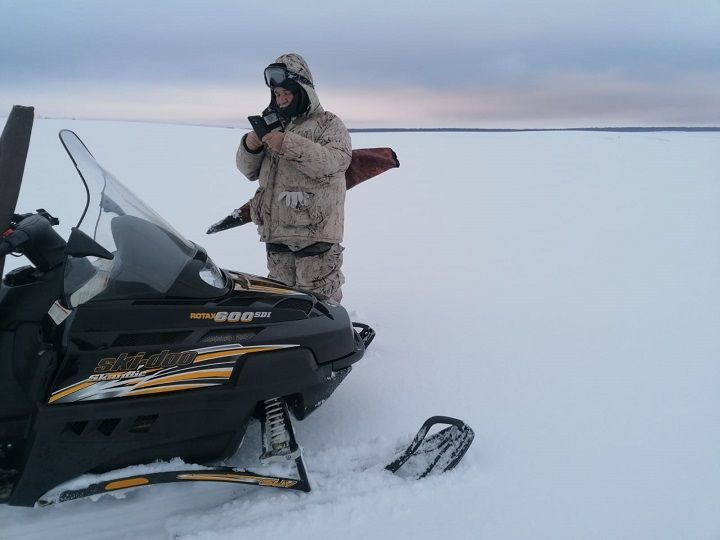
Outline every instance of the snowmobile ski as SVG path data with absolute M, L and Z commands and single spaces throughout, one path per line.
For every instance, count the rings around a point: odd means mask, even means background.
M 229 467 L 223 467 L 191 468 L 145 474 L 130 475 L 92 484 L 84 488 L 64 491 L 50 497 L 46 496 L 38 500 L 38 506 L 45 506 L 58 502 L 64 502 L 132 488 L 171 483 L 194 482 L 219 482 L 252 485 L 259 487 L 270 487 L 310 492 L 310 485 L 304 466 L 298 469 L 300 477 L 296 479 L 258 474 L 248 470 Z
M 392 462 L 384 468 L 389 471 L 404 476 L 420 479 L 432 474 L 448 471 L 454 468 L 461 460 L 471 445 L 474 438 L 474 432 L 469 426 L 460 420 L 444 416 L 434 416 L 425 421 L 409 446 Z M 437 424 L 448 424 L 449 426 L 427 437 L 430 428 Z
M 395 152 L 390 148 L 369 148 L 353 150 L 351 163 L 345 174 L 347 190 L 390 169 L 399 167 L 399 161 Z M 249 201 L 221 220 L 211 225 L 207 230 L 207 234 L 212 234 L 249 223 L 251 219 Z

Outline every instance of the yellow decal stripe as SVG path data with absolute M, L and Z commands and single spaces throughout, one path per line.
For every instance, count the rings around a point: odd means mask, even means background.
M 201 354 L 195 359 L 193 363 L 196 363 L 213 359 L 234 356 L 238 355 L 243 354 L 243 349 L 232 349 L 230 350 L 218 352 Z
M 221 368 L 223 369 L 207 370 L 200 370 L 162 377 L 139 384 L 135 385 L 135 388 L 142 388 L 160 385 L 161 384 L 176 382 L 186 380 L 213 378 L 226 379 L 232 375 L 233 368 Z
M 303 294 L 293 290 L 269 286 L 252 285 L 247 289 L 251 291 L 265 292 L 269 292 L 273 293 L 290 295 Z
M 268 346 L 266 347 L 250 347 L 239 349 L 230 349 L 232 350 L 218 352 L 201 354 L 194 361 L 194 363 L 202 362 L 213 359 L 248 354 L 275 350 L 279 347 Z
M 178 475 L 178 479 L 182 480 L 205 481 L 217 481 L 243 483 L 252 483 L 264 486 L 283 487 L 285 488 L 294 486 L 298 482 L 291 480 L 284 480 L 275 478 L 261 477 L 251 475 L 233 474 L 214 474 L 192 473 Z
M 96 383 L 93 381 L 86 381 L 84 382 L 78 383 L 61 391 L 53 393 L 50 398 L 48 402 L 52 403 L 68 395 L 88 387 Z
M 205 387 L 210 386 L 216 386 L 216 383 L 199 383 L 195 384 L 189 384 L 177 385 L 154 388 L 149 388 L 142 390 L 133 390 L 126 394 L 132 396 L 149 394 L 173 392 L 178 391 Z
M 122 480 L 107 483 L 105 487 L 105 491 L 111 491 L 115 490 L 128 488 L 137 486 L 149 484 L 149 479 L 141 477 Z

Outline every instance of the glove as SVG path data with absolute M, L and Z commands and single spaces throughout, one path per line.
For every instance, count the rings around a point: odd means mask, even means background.
M 301 191 L 282 191 L 279 197 L 280 202 L 285 202 L 286 206 L 297 209 L 301 206 L 303 206 L 308 202 L 309 198 L 309 194 Z

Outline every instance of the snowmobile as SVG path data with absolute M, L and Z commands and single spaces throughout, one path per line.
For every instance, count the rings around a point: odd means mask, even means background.
M 34 108 L 15 106 L 0 137 L 0 257 L 0 275 L 7 254 L 22 254 L 32 263 L 7 272 L 0 288 L 0 503 L 24 506 L 64 501 L 131 488 L 169 482 L 225 482 L 310 492 L 310 483 L 291 419 L 302 420 L 326 401 L 361 358 L 376 334 L 370 326 L 351 321 L 345 308 L 321 296 L 265 278 L 218 268 L 203 248 L 187 240 L 99 164 L 75 133 L 64 129 L 58 134 L 84 185 L 87 201 L 79 221 L 65 241 L 53 228 L 59 221 L 43 208 L 28 214 L 15 214 L 33 124 Z M 456 466 L 472 442 L 472 429 L 455 418 L 433 417 L 425 423 L 411 445 L 386 467 L 394 473 L 414 457 L 423 457 L 417 477 Z M 261 461 L 280 461 L 296 469 L 291 476 L 263 474 L 217 464 L 238 450 L 249 424 L 258 421 L 262 427 Z M 69 482 L 84 475 L 109 472 L 122 472 L 78 487 Z M 443 430 L 427 435 L 434 424 L 449 424 Z M 137 470 L 137 466 L 159 463 L 167 466 Z

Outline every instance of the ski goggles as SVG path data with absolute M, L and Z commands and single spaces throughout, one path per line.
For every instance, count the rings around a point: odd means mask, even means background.
M 313 87 L 313 85 L 311 81 L 305 77 L 294 72 L 287 70 L 286 65 L 282 63 L 275 63 L 269 65 L 264 72 L 265 81 L 267 86 L 270 87 L 281 86 L 286 80 L 294 80 L 300 83 Z

